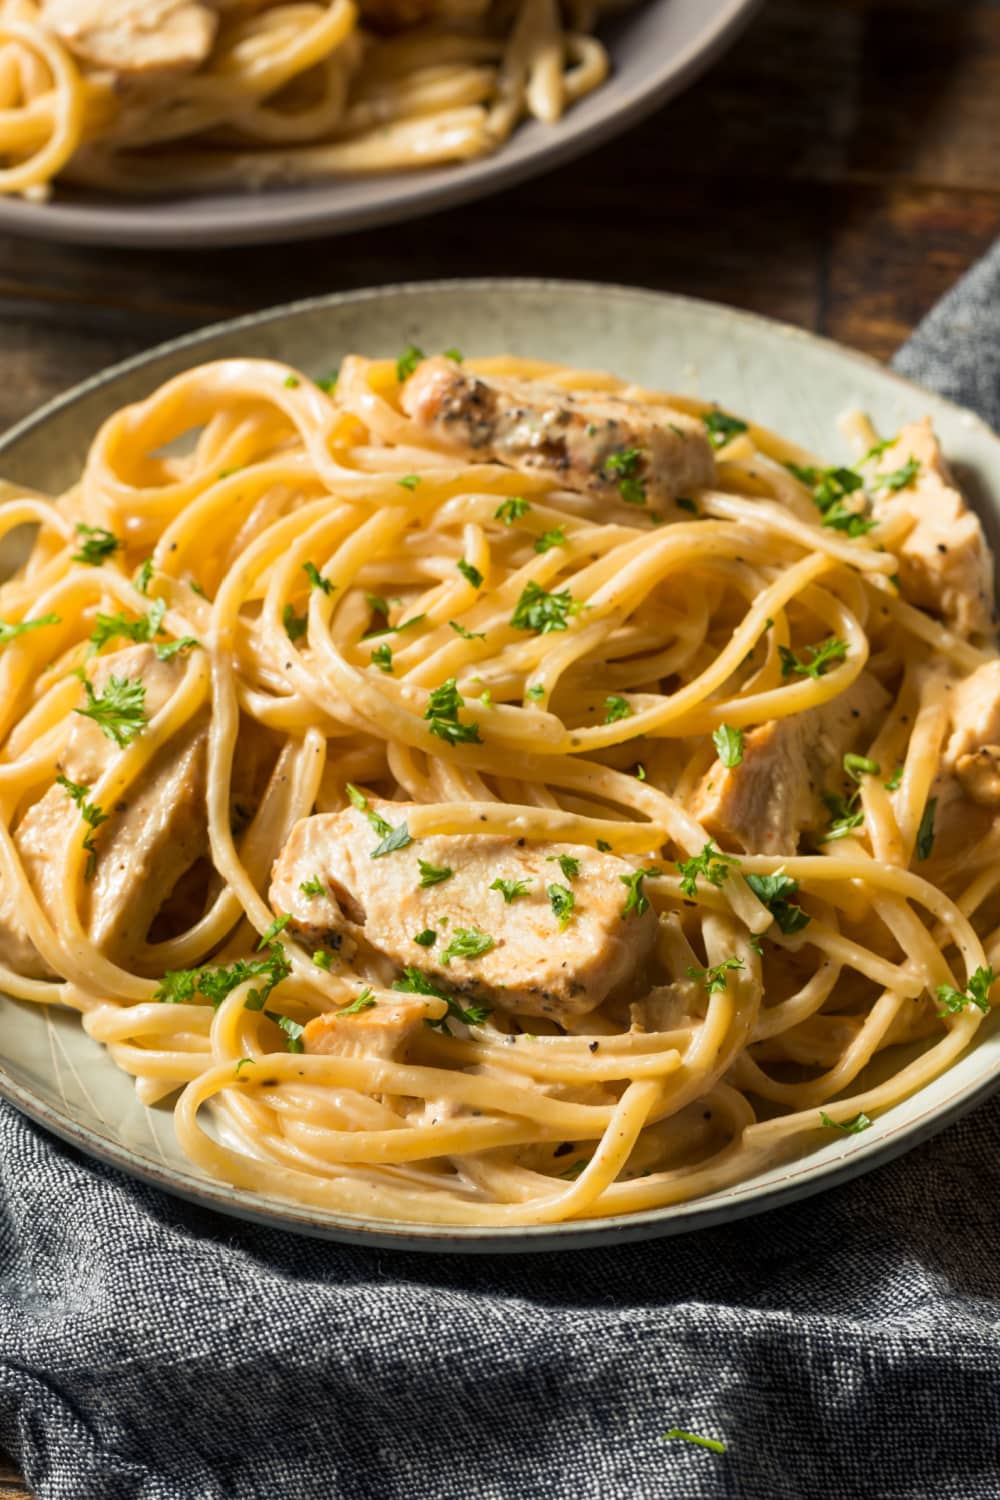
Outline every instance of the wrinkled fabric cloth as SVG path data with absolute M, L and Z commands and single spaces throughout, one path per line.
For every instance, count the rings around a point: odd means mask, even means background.
M 993 1100 L 906 1157 L 820 1197 L 734 1224 L 655 1242 L 550 1255 L 462 1258 L 348 1248 L 243 1225 L 181 1203 L 77 1155 L 0 1104 L 0 1443 L 18 1458 L 41 1500 L 328 1500 L 932 1500 L 997 1500 L 1000 1489 L 1000 1100 Z M 895 363 L 1000 424 L 1000 252 L 993 253 L 930 316 Z M 673 1425 L 726 1442 L 724 1454 L 661 1437 Z

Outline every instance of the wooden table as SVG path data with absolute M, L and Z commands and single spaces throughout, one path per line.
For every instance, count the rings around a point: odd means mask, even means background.
M 523 274 L 611 280 L 694 294 L 782 318 L 887 358 L 925 313 L 1000 233 L 1000 0 L 770 0 L 737 45 L 700 83 L 652 120 L 581 161 L 495 198 L 418 225 L 406 224 L 304 245 L 184 254 L 64 248 L 11 239 L 0 240 L 0 341 L 6 370 L 0 389 L 0 429 L 57 392 L 113 361 L 204 323 L 292 298 L 382 282 L 467 274 Z M 0 1455 L 0 1500 L 25 1494 Z

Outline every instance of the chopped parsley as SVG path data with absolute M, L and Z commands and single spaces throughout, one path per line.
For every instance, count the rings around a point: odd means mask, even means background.
M 935 820 L 938 798 L 930 798 L 926 805 L 918 829 L 916 840 L 916 848 L 917 858 L 921 861 L 926 860 L 932 852 L 935 840 Z
M 331 955 L 324 950 L 320 949 L 315 951 L 312 956 L 312 961 L 315 966 L 328 973 L 331 968 Z
M 347 783 L 345 790 L 352 805 L 359 811 L 364 813 L 375 832 L 381 836 L 381 841 L 370 853 L 370 858 L 376 858 L 407 847 L 412 841 L 406 822 L 394 827 L 378 813 L 370 808 L 368 799 L 352 783 Z
M 514 628 L 539 634 L 567 630 L 569 616 L 578 613 L 582 606 L 574 601 L 568 588 L 558 592 L 548 592 L 532 579 L 526 585 L 518 601 L 510 622 Z
M 274 918 L 262 936 L 258 944 L 258 951 L 262 950 L 275 940 L 287 926 L 291 919 L 290 914 L 285 913 Z
M 936 994 L 943 1007 L 937 1014 L 942 1017 L 947 1015 L 961 1012 L 971 1003 L 984 1013 L 988 1013 L 990 1009 L 989 989 L 996 982 L 997 976 L 992 967 L 978 967 L 970 977 L 966 991 L 959 990 L 950 985 L 941 985 L 936 987 Z
M 418 994 L 440 999 L 446 1002 L 448 1008 L 447 1013 L 441 1020 L 427 1023 L 440 1029 L 446 1029 L 445 1022 L 452 1017 L 469 1026 L 482 1024 L 490 1014 L 489 1008 L 474 1006 L 466 1009 L 452 996 L 435 986 L 430 979 L 418 969 L 411 967 L 404 967 L 403 978 L 394 982 L 392 987 L 395 991 Z
M 687 975 L 691 978 L 703 981 L 705 989 L 709 995 L 720 992 L 725 991 L 727 987 L 727 971 L 744 969 L 743 961 L 734 956 L 725 959 L 718 964 L 703 970 L 690 966 L 686 969 Z
M 326 887 L 321 877 L 316 874 L 305 881 L 300 882 L 299 888 L 302 893 L 311 898 L 324 895 L 326 891 Z
M 482 640 L 486 638 L 485 632 L 472 632 L 460 623 L 454 620 L 449 620 L 448 624 L 461 638 L 468 640 Z
M 370 858 L 378 858 L 407 847 L 413 842 L 406 821 L 395 827 L 387 826 L 388 830 L 382 839 L 370 852 Z
M 847 801 L 837 793 L 823 792 L 823 800 L 832 817 L 827 831 L 819 841 L 824 842 L 835 841 L 846 837 L 864 824 L 864 810 L 856 806 L 857 792 Z
M 456 564 L 458 570 L 474 588 L 481 588 L 483 581 L 483 575 L 476 567 L 464 559 L 460 559 Z
M 797 674 L 817 680 L 835 662 L 845 659 L 848 652 L 847 642 L 830 636 L 819 644 L 805 647 L 804 652 L 809 652 L 809 659 L 796 655 L 789 647 L 779 646 L 779 656 L 781 661 L 782 677 L 786 679 Z
M 748 423 L 721 410 L 716 409 L 702 415 L 702 420 L 707 430 L 710 442 L 713 448 L 718 449 L 724 446 L 738 435 L 748 430 Z
M 495 948 L 495 940 L 489 935 L 477 928 L 456 928 L 447 946 L 441 954 L 441 962 L 447 966 L 453 958 L 474 959 L 482 956 Z
M 642 462 L 641 450 L 633 447 L 613 452 L 605 458 L 601 467 L 602 477 L 608 480 L 617 480 L 620 497 L 628 504 L 645 505 L 647 500 L 645 485 L 639 477 L 639 472 Z
M 556 527 L 545 532 L 535 540 L 534 549 L 536 553 L 543 554 L 558 546 L 563 546 L 567 544 L 567 537 L 562 527 Z
M 366 985 L 351 1003 L 335 1012 L 337 1016 L 348 1016 L 357 1014 L 367 1009 L 376 1007 L 377 1003 L 370 988 Z
M 696 516 L 700 514 L 695 501 L 688 497 L 677 497 L 675 503 L 679 508 Z
M 673 1426 L 668 1432 L 664 1434 L 661 1440 L 666 1441 L 679 1439 L 718 1453 L 726 1453 L 726 1444 L 720 1441 L 684 1430 Z
M 890 791 L 894 791 L 898 789 L 901 783 L 903 772 L 903 767 L 901 765 L 897 767 L 888 781 L 884 783 L 885 789 Z
M 9 642 L 26 633 L 36 629 L 61 623 L 61 618 L 52 613 L 31 620 L 8 624 L 0 619 L 0 648 L 6 646 Z
M 646 872 L 642 870 L 637 870 L 627 875 L 623 874 L 619 876 L 620 882 L 628 888 L 628 895 L 621 913 L 621 918 L 640 917 L 649 909 L 649 901 L 644 892 L 644 883 Z
M 123 749 L 142 732 L 148 722 L 145 710 L 145 686 L 142 680 L 111 675 L 103 693 L 97 693 L 89 679 L 84 679 L 83 684 L 87 699 L 87 707 L 74 710 L 78 714 L 92 719 L 106 736 Z
M 78 535 L 84 538 L 78 552 L 72 554 L 72 560 L 94 566 L 101 566 L 105 560 L 124 546 L 123 542 L 111 532 L 104 529 L 91 527 L 79 522 L 75 528 Z
M 601 852 L 610 852 L 613 848 L 612 844 L 605 840 L 601 839 L 596 839 L 596 848 Z
M 136 576 L 135 585 L 140 594 L 147 595 L 154 572 L 153 558 L 149 557 L 144 561 Z
M 85 869 L 85 878 L 89 883 L 96 871 L 97 850 L 93 840 L 93 835 L 97 828 L 107 821 L 110 815 L 106 814 L 103 809 L 87 800 L 88 787 L 73 782 L 63 775 L 58 775 L 55 782 L 66 791 L 76 805 L 88 830 L 83 837 L 82 846 L 88 856 Z
M 396 372 L 397 380 L 401 383 L 408 379 L 413 373 L 419 364 L 427 357 L 422 349 L 414 343 L 409 343 L 396 362 Z
M 438 867 L 429 862 L 418 858 L 418 867 L 420 875 L 420 880 L 419 884 L 421 888 L 427 888 L 443 882 L 451 878 L 454 872 L 451 867 Z
M 412 492 L 421 484 L 421 476 L 414 474 L 409 474 L 402 477 L 397 481 L 398 485 Z
M 526 513 L 531 509 L 530 503 L 522 497 L 510 497 L 501 503 L 494 513 L 494 519 L 503 521 L 504 525 L 511 526 Z
M 619 695 L 607 695 L 604 700 L 605 716 L 604 721 L 606 725 L 622 720 L 631 716 L 633 711 L 628 699 Z
M 392 650 L 388 643 L 381 643 L 374 648 L 371 653 L 371 662 L 383 672 L 391 674 L 393 671 Z
M 716 848 L 713 841 L 709 840 L 698 855 L 677 863 L 677 868 L 681 878 L 681 891 L 686 896 L 693 899 L 697 894 L 697 878 L 702 875 L 712 886 L 721 887 L 730 875 L 730 866 L 738 865 L 739 861 L 737 857 L 724 854 Z
M 566 928 L 574 913 L 575 905 L 575 898 L 571 890 L 567 887 L 553 882 L 546 887 L 546 892 L 554 915 L 558 920 L 560 932 Z
M 820 1119 L 823 1126 L 850 1134 L 860 1133 L 871 1126 L 872 1122 L 869 1116 L 862 1112 L 848 1121 L 840 1122 L 831 1117 L 826 1111 L 820 1110 Z
M 291 1053 L 301 1053 L 304 1049 L 301 1039 L 305 1026 L 289 1017 L 272 1011 L 264 1011 L 265 1015 L 286 1035 L 286 1050 Z
M 580 871 L 580 860 L 576 857 L 564 854 L 557 856 L 547 856 L 547 862 L 557 862 L 565 878 L 571 881 L 579 877 Z
M 300 384 L 299 378 L 293 374 L 289 374 L 284 381 L 284 387 L 291 389 L 297 388 Z
M 321 574 L 313 562 L 307 560 L 302 566 L 308 577 L 311 587 L 320 589 L 328 596 L 332 593 L 334 586 L 332 582 Z
M 339 377 L 339 366 L 338 369 L 330 372 L 326 375 L 318 378 L 313 382 L 318 388 L 326 394 L 332 394 L 336 388 Z
M 458 717 L 459 709 L 465 705 L 465 701 L 458 689 L 456 679 L 452 677 L 430 692 L 424 716 L 429 725 L 429 731 L 449 744 L 469 743 L 482 744 L 478 723 L 461 723 Z
M 413 941 L 420 946 L 429 948 L 433 946 L 437 939 L 437 932 L 431 929 L 423 929 L 422 931 L 414 935 Z
M 526 689 L 526 697 L 534 701 L 539 701 L 544 697 L 545 691 L 544 685 L 540 683 L 535 683 Z
M 308 625 L 306 614 L 298 615 L 290 602 L 283 608 L 282 620 L 288 639 L 293 643 L 300 639 L 307 633 Z
M 748 874 L 745 879 L 752 892 L 763 905 L 767 907 L 779 928 L 786 935 L 792 934 L 804 928 L 812 918 L 797 905 L 791 903 L 790 899 L 799 889 L 798 881 L 779 873 L 774 875 L 760 875 Z
M 463 363 L 463 354 L 456 348 L 452 347 L 442 352 L 444 357 L 459 365 Z
M 855 781 L 860 782 L 861 776 L 866 774 L 877 775 L 881 774 L 881 767 L 879 763 L 869 758 L 847 752 L 843 757 L 842 763 L 845 774 Z
M 261 1010 L 271 993 L 293 971 L 283 948 L 279 943 L 272 943 L 266 957 L 238 960 L 228 967 L 209 966 L 194 970 L 166 972 L 153 998 L 166 1003 L 201 1003 L 196 996 L 201 995 L 216 1007 L 238 986 L 252 979 L 263 979 L 263 985 L 248 992 L 246 1009 Z
M 510 904 L 516 899 L 528 893 L 531 883 L 525 879 L 505 879 L 497 877 L 489 887 L 489 891 L 499 891 L 503 896 L 505 904 Z
M 744 757 L 744 735 L 742 730 L 725 724 L 720 724 L 713 733 L 712 739 L 720 761 L 724 767 L 731 769 L 740 765 Z
M 200 643 L 196 638 L 189 636 L 183 636 L 174 641 L 154 644 L 154 650 L 158 660 L 167 661 L 178 655 L 186 654 L 189 650 L 200 647 Z
M 878 474 L 874 476 L 874 483 L 891 492 L 896 492 L 909 486 L 917 476 L 921 467 L 919 460 L 912 456 L 900 468 L 884 474 Z
M 97 612 L 95 626 L 90 638 L 94 650 L 99 650 L 110 641 L 120 637 L 139 643 L 148 643 L 160 632 L 167 605 L 163 600 L 156 600 L 147 615 L 133 622 L 122 612 L 112 615 Z
M 844 503 L 848 497 L 864 489 L 864 478 L 850 467 L 835 467 L 823 469 L 789 463 L 785 466 L 801 482 L 811 489 L 813 502 L 821 513 L 823 525 L 844 532 L 851 537 L 863 536 L 875 526 L 876 522 L 868 518 L 863 510 L 852 509 Z

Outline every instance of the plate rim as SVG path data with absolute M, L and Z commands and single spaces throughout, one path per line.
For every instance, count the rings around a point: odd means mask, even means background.
M 278 192 L 248 189 L 243 193 L 189 195 L 176 199 L 104 199 L 37 204 L 18 198 L 0 198 L 0 232 L 73 244 L 108 244 L 128 248 L 161 248 L 196 253 L 204 248 L 290 242 L 349 233 L 440 212 L 504 190 L 557 167 L 618 136 L 684 90 L 715 62 L 762 6 L 765 0 L 719 0 L 720 12 L 685 48 L 669 57 L 647 83 L 629 93 L 616 105 L 610 100 L 591 121 L 575 125 L 571 110 L 553 127 L 553 136 L 519 158 L 505 157 L 506 142 L 493 154 L 453 164 L 454 178 L 423 186 L 421 169 L 384 174 L 390 190 L 371 203 L 340 211 L 331 196 L 339 185 L 360 180 L 350 176 L 290 186 L 304 198 L 289 211 Z M 191 223 L 183 218 L 187 204 L 209 204 L 217 197 L 254 200 L 263 210 L 252 221 L 234 223 L 223 206 Z M 148 217 L 149 209 L 166 209 L 173 203 L 181 216 Z
M 179 1171 L 133 1156 L 128 1147 L 108 1140 L 35 1095 L 13 1077 L 0 1057 L 0 1097 L 61 1140 L 123 1173 L 199 1206 L 266 1227 L 359 1246 L 458 1254 L 521 1253 L 592 1248 L 598 1245 L 677 1235 L 770 1211 L 843 1184 L 921 1144 L 1000 1089 L 1000 1069 L 900 1122 L 875 1140 L 854 1136 L 837 1154 L 819 1162 L 809 1154 L 788 1163 L 779 1178 L 763 1187 L 733 1184 L 722 1201 L 699 1199 L 631 1214 L 553 1224 L 483 1227 L 385 1221 L 331 1212 L 320 1212 L 264 1195 L 249 1197 L 227 1184 L 202 1177 L 192 1165 Z M 678 309 L 708 320 L 724 320 L 819 347 L 843 362 L 874 373 L 913 397 L 930 398 L 997 445 L 1000 465 L 1000 437 L 978 414 L 884 366 L 879 360 L 797 326 L 756 313 L 693 297 L 618 284 L 554 278 L 480 277 L 394 283 L 306 298 L 206 325 L 111 365 L 62 392 L 0 434 L 0 465 L 9 449 L 81 399 L 124 376 L 224 335 L 326 308 L 341 308 L 394 296 L 438 296 L 456 291 L 480 296 L 529 292 L 587 294 Z

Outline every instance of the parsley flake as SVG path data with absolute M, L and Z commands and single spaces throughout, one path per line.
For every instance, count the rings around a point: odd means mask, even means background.
M 730 866 L 738 866 L 740 862 L 737 857 L 724 854 L 716 848 L 713 841 L 709 840 L 699 855 L 677 862 L 677 868 L 681 878 L 681 891 L 686 896 L 693 899 L 697 894 L 697 878 L 702 875 L 712 886 L 721 887 L 730 875 Z
M 742 764 L 744 754 L 744 735 L 741 729 L 721 723 L 713 733 L 712 739 L 720 761 L 725 768 L 732 769 Z
M 0 620 L 0 648 L 5 647 L 11 641 L 26 633 L 39 628 L 60 624 L 62 619 L 54 614 L 49 614 L 34 619 L 10 624 Z
M 93 840 L 93 835 L 97 828 L 109 820 L 109 815 L 100 807 L 87 800 L 88 787 L 73 782 L 63 775 L 58 775 L 55 782 L 64 789 L 76 805 L 84 822 L 88 829 L 81 843 L 88 856 L 85 868 L 85 878 L 89 883 L 96 871 L 97 850 Z
M 420 875 L 419 884 L 421 888 L 427 888 L 443 882 L 452 877 L 453 869 L 449 867 L 438 867 L 429 862 L 418 858 L 418 868 Z
M 795 673 L 816 680 L 834 663 L 845 659 L 848 653 L 848 642 L 830 637 L 818 644 L 805 647 L 803 651 L 809 653 L 809 660 L 795 654 L 790 648 L 783 646 L 778 647 L 783 679 L 787 679 Z
M 79 522 L 75 528 L 78 535 L 84 538 L 79 551 L 72 555 L 72 560 L 93 566 L 101 566 L 105 560 L 124 546 L 123 542 L 111 532 L 101 528 L 91 527 Z
M 724 446 L 738 435 L 748 430 L 748 423 L 721 410 L 716 409 L 702 415 L 702 420 L 707 430 L 710 442 L 713 448 L 718 449 Z
M 744 969 L 742 960 L 732 956 L 725 959 L 718 964 L 703 970 L 691 966 L 687 967 L 686 972 L 689 977 L 703 981 L 706 992 L 710 995 L 727 990 L 727 971 Z
M 749 874 L 745 877 L 748 885 L 757 898 L 771 913 L 780 930 L 787 935 L 800 931 L 812 918 L 797 905 L 791 903 L 790 899 L 799 889 L 798 881 L 779 873 L 774 875 L 759 875 Z
M 328 596 L 332 593 L 335 585 L 321 574 L 313 562 L 307 560 L 302 566 L 307 575 L 311 586 L 319 589 Z
M 938 798 L 930 798 L 925 807 L 918 829 L 916 840 L 916 848 L 917 858 L 921 861 L 926 860 L 932 852 L 935 840 L 935 820 Z
M 571 890 L 567 887 L 553 882 L 546 887 L 546 891 L 553 913 L 558 920 L 560 932 L 565 930 L 574 913 L 575 903 L 575 898 Z
M 480 957 L 492 950 L 496 946 L 493 937 L 477 928 L 456 928 L 441 956 L 442 963 L 447 966 L 453 958 L 472 959 Z
M 419 364 L 427 357 L 422 349 L 414 343 L 409 343 L 396 362 L 396 372 L 397 380 L 401 383 L 408 379 L 413 373 Z
M 522 497 L 510 497 L 501 503 L 494 513 L 494 519 L 503 521 L 504 525 L 511 526 L 526 513 L 531 509 L 529 502 Z
M 961 991 L 950 985 L 941 985 L 936 987 L 936 994 L 943 1007 L 937 1014 L 942 1017 L 962 1011 L 971 1003 L 984 1013 L 988 1013 L 991 1007 L 989 996 L 989 990 L 996 981 L 997 976 L 992 967 L 978 967 L 970 977 L 966 991 Z
M 568 589 L 557 592 L 548 592 L 532 579 L 526 585 L 518 601 L 510 622 L 514 628 L 539 634 L 568 630 L 568 616 L 579 612 L 582 606 L 574 601 Z
M 483 581 L 483 575 L 476 567 L 464 559 L 460 559 L 456 564 L 458 570 L 474 588 L 481 588 Z
M 605 716 L 604 721 L 606 725 L 631 717 L 633 711 L 630 702 L 625 697 L 618 695 L 607 695 L 604 700 Z
M 111 675 L 103 692 L 98 694 L 89 679 L 84 679 L 83 685 L 87 699 L 87 707 L 74 710 L 77 714 L 92 719 L 106 736 L 123 749 L 142 732 L 148 722 L 145 710 L 145 686 L 142 680 Z
M 531 883 L 525 879 L 506 879 L 497 877 L 488 888 L 491 891 L 499 891 L 503 896 L 505 904 L 510 904 L 516 899 L 528 893 Z
M 861 1112 L 848 1121 L 840 1122 L 836 1120 L 825 1111 L 820 1110 L 820 1119 L 823 1126 L 850 1134 L 860 1133 L 871 1126 L 872 1120 L 865 1113 Z
M 535 540 L 534 549 L 536 553 L 543 554 L 556 547 L 566 545 L 568 540 L 563 527 L 556 527 L 545 532 Z
M 311 898 L 321 896 L 326 893 L 326 888 L 325 884 L 320 876 L 316 875 L 300 883 L 299 888 L 301 892 Z

